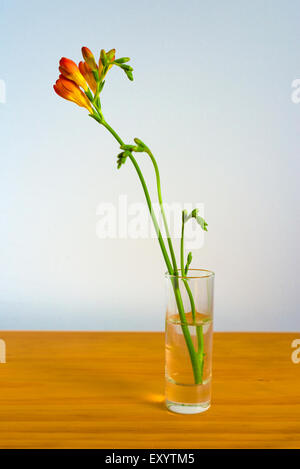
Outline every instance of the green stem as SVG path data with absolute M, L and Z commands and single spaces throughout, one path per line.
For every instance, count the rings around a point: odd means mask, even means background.
M 186 342 L 190 357 L 192 365 L 194 377 L 195 384 L 202 384 L 202 366 L 199 362 L 198 356 L 195 350 L 186 318 L 180 290 L 178 286 L 178 279 L 179 278 L 173 277 L 174 284 L 172 281 L 176 301 L 181 321 L 181 327 Z M 177 285 L 176 287 L 175 281 Z
M 179 273 L 176 269 L 174 273 L 173 267 L 169 258 L 155 214 L 152 207 L 152 203 L 146 183 L 138 164 L 131 152 L 129 152 L 129 157 L 136 170 L 143 188 L 150 214 L 158 237 L 158 239 L 167 268 L 170 275 L 175 275 L 172 279 L 172 284 L 181 321 L 181 326 L 189 353 L 192 365 L 195 383 L 196 384 L 201 384 L 202 380 L 201 373 L 201 365 L 199 362 L 197 354 L 195 350 L 186 319 L 184 308 L 178 283 L 178 278 L 175 276 Z M 124 142 L 112 127 L 102 118 L 101 124 L 111 133 L 121 146 L 123 146 Z M 172 246 L 171 252 L 173 263 L 176 262 L 174 251 Z M 159 189 L 160 198 L 161 200 L 160 181 L 158 185 Z M 166 233 L 170 240 L 169 229 Z M 167 224 L 165 215 L 164 219 Z
M 148 147 L 147 148 L 147 152 L 153 164 L 155 170 L 157 186 L 157 191 L 160 208 L 164 225 L 165 230 L 166 232 L 167 240 L 171 256 L 175 275 L 178 273 L 176 258 L 174 251 L 167 220 L 165 213 L 162 197 L 161 189 L 161 185 L 159 169 L 156 161 L 152 153 Z
M 185 274 L 184 255 L 184 233 L 185 223 L 183 219 L 182 223 L 181 242 L 181 270 L 182 279 L 186 288 L 190 301 L 192 313 L 193 323 L 196 323 L 196 311 L 195 304 L 192 292 L 186 279 L 184 279 Z
M 184 220 L 182 220 L 182 224 L 181 239 L 180 251 L 181 267 L 181 274 L 183 277 L 185 273 L 184 258 L 184 229 L 185 225 Z
M 194 323 L 196 327 L 196 331 L 198 347 L 198 353 L 201 369 L 201 382 L 202 384 L 203 376 L 204 354 L 204 348 L 203 325 L 196 325 L 196 309 L 194 300 L 192 292 L 187 279 L 184 278 L 185 274 L 184 257 L 184 236 L 185 222 L 183 218 L 182 222 L 181 243 L 181 269 L 182 279 L 184 283 L 186 290 L 188 294 L 191 306 L 193 323 Z
M 158 223 L 158 222 L 153 209 L 151 200 L 147 186 L 141 171 L 137 162 L 131 152 L 129 157 L 133 164 L 136 170 L 143 188 L 147 203 L 150 214 L 158 237 L 158 239 L 167 268 L 170 275 L 173 275 L 173 270 L 163 239 Z M 113 135 L 120 145 L 124 145 L 123 141 L 110 125 L 103 119 L 102 124 L 109 132 Z
M 146 150 L 154 166 L 156 177 L 158 198 L 169 247 L 174 269 L 175 272 L 178 272 L 177 264 L 169 229 L 164 209 L 161 190 L 161 185 L 159 169 L 155 158 L 150 149 L 146 146 Z M 193 322 L 196 326 L 196 330 L 198 347 L 198 353 L 200 364 L 200 375 L 197 371 L 197 380 L 202 383 L 203 369 L 203 362 L 204 358 L 203 351 L 204 347 L 203 336 L 203 330 L 202 325 L 196 325 L 196 310 L 193 295 L 187 280 L 183 279 L 184 284 L 190 300 Z M 182 225 L 181 248 L 181 273 L 183 278 L 185 269 L 184 262 L 184 228 L 185 224 L 183 221 Z M 182 299 L 180 304 L 177 303 L 179 314 L 183 308 Z M 178 280 L 174 278 L 174 289 L 178 288 L 180 294 L 180 292 L 178 285 Z M 186 337 L 186 331 L 184 330 L 186 327 L 189 334 L 188 326 L 184 326 L 183 331 L 186 341 L 188 341 L 188 337 Z M 180 314 L 181 322 L 187 321 L 184 313 L 184 319 Z M 194 361 L 194 356 L 191 355 L 190 349 L 189 348 L 192 364 Z

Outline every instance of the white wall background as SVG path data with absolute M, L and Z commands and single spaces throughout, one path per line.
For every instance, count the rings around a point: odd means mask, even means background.
M 62 55 L 80 61 L 80 47 L 85 44 L 93 50 L 115 47 L 119 56 L 129 55 L 135 68 L 135 80 L 132 85 L 117 69 L 111 71 L 103 97 L 104 114 L 128 142 L 137 135 L 149 144 L 159 159 L 166 202 L 203 202 L 209 227 L 203 248 L 194 253 L 194 264 L 216 271 L 216 330 L 300 330 L 299 307 L 299 155 L 300 105 L 291 101 L 291 82 L 300 76 L 300 2 L 296 0 L 234 0 L 222 1 L 142 0 L 34 1 L 2 1 L 0 5 L 0 79 L 5 81 L 6 103 L 0 102 L 0 266 L 0 329 L 162 330 L 164 326 L 164 264 L 155 240 L 99 240 L 96 235 L 97 207 L 101 202 L 117 201 L 119 194 L 127 194 L 130 202 L 144 201 L 137 178 L 129 164 L 116 171 L 117 145 L 107 133 L 88 117 L 85 111 L 57 97 L 51 88 L 57 77 L 57 62 Z M 153 178 L 151 166 L 146 161 L 143 165 L 147 179 Z

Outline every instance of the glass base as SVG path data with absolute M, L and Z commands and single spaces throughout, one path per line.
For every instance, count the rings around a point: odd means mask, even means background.
M 169 410 L 175 413 L 184 414 L 188 415 L 189 414 L 195 414 L 202 413 L 206 411 L 210 408 L 210 402 L 206 402 L 199 404 L 187 404 L 169 401 L 170 400 L 166 400 L 166 405 L 168 409 Z

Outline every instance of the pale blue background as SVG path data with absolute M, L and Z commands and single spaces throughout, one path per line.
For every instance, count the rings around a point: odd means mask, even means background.
M 105 116 L 128 142 L 136 135 L 149 143 L 159 159 L 166 201 L 195 201 L 204 203 L 209 228 L 204 247 L 195 254 L 195 264 L 216 271 L 216 330 L 300 330 L 299 309 L 299 157 L 300 106 L 291 102 L 291 82 L 300 76 L 300 0 L 215 0 L 211 1 L 145 0 L 26 1 L 0 0 L 0 79 L 6 80 L 7 102 L 0 105 L 0 210 L 1 216 L 0 329 L 112 329 L 161 330 L 164 325 L 164 265 L 155 240 L 136 241 L 124 240 L 100 241 L 95 235 L 97 205 L 102 201 L 116 201 L 119 193 L 127 193 L 130 201 L 143 201 L 143 195 L 130 164 L 117 173 L 115 157 L 119 149 L 112 138 L 88 118 L 84 110 L 58 98 L 52 90 L 59 58 L 64 55 L 79 61 L 81 45 L 87 45 L 94 51 L 116 47 L 118 56 L 130 55 L 135 69 L 135 83 L 130 83 L 117 69 L 111 71 L 103 99 Z M 146 178 L 152 177 L 151 165 L 144 163 Z

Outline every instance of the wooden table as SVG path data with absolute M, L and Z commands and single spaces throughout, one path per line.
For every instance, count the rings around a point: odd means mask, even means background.
M 0 332 L 0 337 L 7 342 L 7 364 L 0 364 L 0 448 L 148 448 L 152 449 L 205 448 L 300 448 L 300 364 L 293 364 L 291 358 L 292 351 L 291 344 L 294 339 L 300 338 L 300 334 L 230 333 L 216 333 L 214 344 L 213 404 L 211 410 L 201 415 L 185 416 L 169 413 L 164 406 L 164 337 L 162 333 Z

